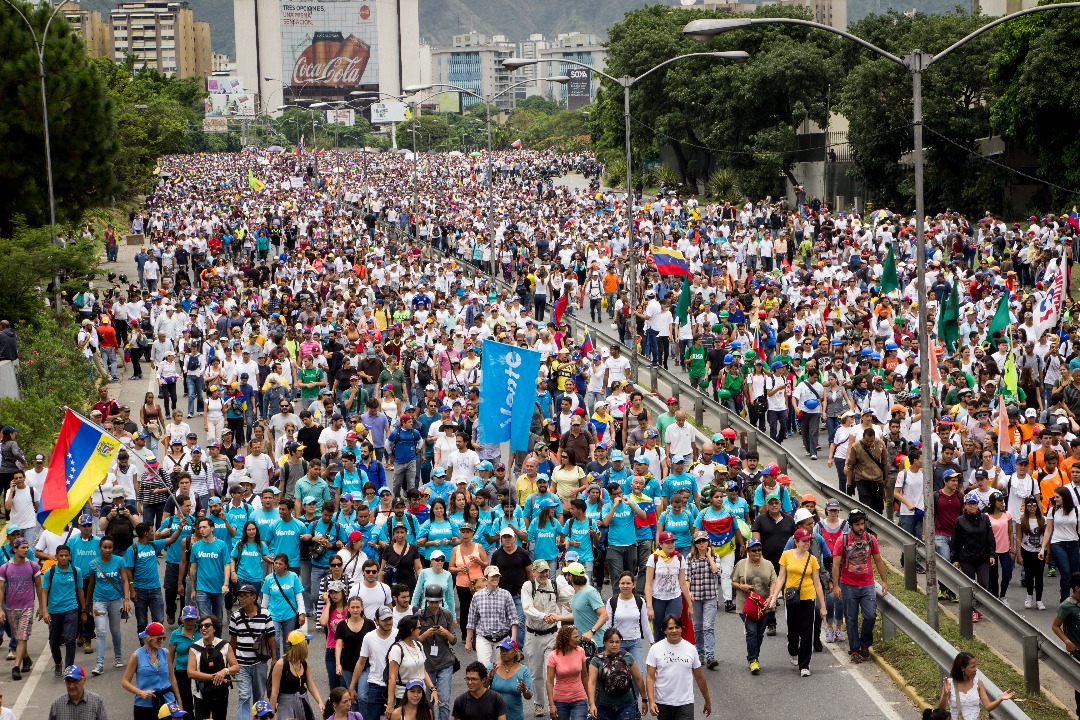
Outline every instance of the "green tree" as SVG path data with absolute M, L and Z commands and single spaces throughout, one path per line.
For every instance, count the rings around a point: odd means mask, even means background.
M 5 317 L 14 323 L 36 321 L 46 301 L 54 299 L 55 279 L 61 277 L 61 289 L 72 297 L 85 286 L 85 282 L 96 274 L 99 248 L 95 240 L 85 239 L 72 232 L 63 233 L 71 239 L 63 245 L 53 242 L 50 227 L 31 228 L 20 218 L 14 218 L 12 232 L 0 235 L 0 255 L 9 268 L 19 268 L 18 272 L 0 273 L 0 305 Z
M 925 173 L 927 208 L 950 208 L 973 212 L 985 210 L 986 203 L 998 204 L 999 198 L 987 197 L 983 175 L 994 171 L 975 155 L 976 140 L 989 134 L 989 106 L 996 96 L 985 71 L 999 41 L 996 31 L 990 31 L 933 66 L 923 76 L 924 145 L 927 149 Z M 913 150 L 911 74 L 902 67 L 846 41 L 841 51 L 847 74 L 838 97 L 838 110 L 850 120 L 848 136 L 856 176 L 867 184 L 869 198 L 883 205 L 910 206 L 913 190 L 909 161 L 903 156 Z M 985 16 L 972 17 L 958 12 L 936 16 L 917 14 L 912 18 L 894 11 L 865 18 L 850 29 L 853 33 L 902 58 L 916 48 L 928 53 L 938 52 L 988 21 Z
M 750 61 L 742 65 L 704 58 L 679 61 L 636 84 L 631 92 L 632 138 L 635 166 L 642 158 L 655 157 L 661 144 L 671 148 L 680 176 L 689 184 L 704 183 L 716 166 L 731 167 L 740 177 L 740 187 L 768 194 L 781 191 L 781 173 L 789 175 L 796 156 L 793 138 L 795 129 L 808 118 L 824 125 L 829 87 L 838 80 L 840 65 L 835 53 L 836 39 L 830 35 L 792 26 L 768 26 L 723 34 L 701 46 L 682 35 L 682 28 L 693 19 L 731 16 L 727 13 L 684 10 L 660 5 L 631 12 L 609 31 L 607 71 L 614 76 L 638 76 L 666 59 L 695 51 L 744 50 L 750 53 Z M 594 141 L 607 159 L 620 154 L 623 146 L 622 89 L 605 81 L 588 122 Z M 811 17 L 805 8 L 761 7 L 754 16 Z
M 113 110 L 109 93 L 87 57 L 84 43 L 61 16 L 52 22 L 45 43 L 45 66 L 55 201 L 58 224 L 78 221 L 85 209 L 106 200 L 118 189 L 113 162 L 117 147 Z M 12 7 L 0 1 L 0 156 L 0 234 L 12 231 L 15 216 L 21 215 L 29 225 L 48 224 L 49 216 L 41 93 L 38 75 L 38 59 L 31 33 Z M 20 8 L 41 38 L 52 7 L 49 3 L 34 5 L 20 2 Z
M 553 115 L 560 111 L 560 104 L 554 100 L 538 95 L 533 95 L 517 101 L 515 105 L 515 111 L 521 111 L 528 110 L 547 115 Z
M 1059 185 L 1080 188 L 1080 139 L 1075 130 L 1080 120 L 1080 60 L 1072 50 L 1080 40 L 1076 10 L 1062 12 L 1041 12 L 1009 22 L 1001 28 L 999 50 L 990 62 L 990 78 L 1000 89 L 1000 95 L 991 107 L 991 123 L 1005 138 L 1015 141 L 1038 158 L 1038 175 Z M 1069 206 L 1079 201 L 1067 191 L 1050 187 L 1042 200 L 1056 207 Z

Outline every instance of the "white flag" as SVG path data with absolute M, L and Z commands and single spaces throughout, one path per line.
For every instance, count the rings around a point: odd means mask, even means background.
M 1049 330 L 1057 326 L 1060 318 L 1065 288 L 1064 268 L 1059 266 L 1050 288 L 1036 305 L 1034 309 L 1033 327 L 1036 339 L 1041 337 Z

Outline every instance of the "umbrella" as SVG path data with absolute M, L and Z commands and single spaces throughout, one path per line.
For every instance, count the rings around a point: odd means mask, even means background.
M 268 152 L 274 153 L 278 153 L 283 152 L 283 148 L 279 145 L 275 145 L 268 148 Z
M 893 217 L 893 213 L 886 209 L 881 209 L 873 212 L 869 215 L 869 219 L 874 222 L 880 221 L 884 219 L 889 219 Z
M 475 157 L 473 158 L 479 157 L 481 156 L 481 152 L 475 151 L 470 153 L 470 157 Z
M 455 150 L 448 153 L 448 156 L 453 157 L 459 157 L 463 156 L 463 152 Z

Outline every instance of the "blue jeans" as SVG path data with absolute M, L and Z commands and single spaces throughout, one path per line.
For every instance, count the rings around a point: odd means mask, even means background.
M 923 534 L 923 518 L 918 518 L 914 515 L 899 515 L 899 524 L 902 529 L 917 539 L 922 540 Z
M 836 430 L 840 425 L 840 419 L 837 417 L 826 417 L 826 424 L 828 444 L 832 444 Z
M 438 711 L 438 720 L 450 720 L 450 703 L 452 688 L 453 666 L 449 665 L 434 674 L 431 678 L 438 693 L 439 702 Z
M 520 594 L 511 595 L 518 613 L 517 625 L 518 631 L 517 630 L 516 640 L 519 647 L 523 647 L 525 640 L 525 616 Z
M 282 621 L 273 621 L 276 642 L 277 644 L 277 657 L 280 657 L 285 648 L 284 640 L 292 631 L 298 629 L 298 617 L 294 617 L 290 619 Z
M 636 713 L 637 705 L 636 700 L 632 700 L 622 705 L 614 707 L 609 706 L 597 705 L 597 716 L 596 720 L 633 720 L 637 717 Z
M 109 374 L 111 379 L 115 380 L 117 377 L 117 348 L 111 348 L 101 347 L 100 350 L 101 356 L 106 369 Z
M 580 700 L 571 702 L 555 702 L 558 720 L 586 720 L 588 716 L 588 700 Z
M 663 619 L 669 615 L 673 615 L 678 618 L 681 617 L 683 599 L 681 595 L 671 600 L 661 600 L 654 598 L 652 604 L 654 612 L 654 619 L 653 623 L 654 633 L 654 642 L 658 642 L 664 638 L 663 625 Z
M 765 634 L 767 620 L 765 616 L 758 620 L 752 620 L 741 614 L 744 623 L 747 657 L 747 662 L 752 662 L 759 659 L 760 650 Z
M 1062 603 L 1070 594 L 1071 590 L 1069 586 L 1071 574 L 1080 570 L 1080 541 L 1068 541 L 1050 544 L 1051 555 L 1059 575 L 1061 598 Z
M 946 536 L 935 534 L 934 539 L 935 550 L 937 554 L 947 562 L 951 562 L 951 538 Z M 939 582 L 939 592 L 947 591 L 946 586 Z
M 195 597 L 196 605 L 200 616 L 209 615 L 213 615 L 221 619 L 225 618 L 225 605 L 223 593 L 211 593 L 196 590 Z M 222 634 L 224 634 L 227 626 L 226 623 L 223 623 Z
M 361 711 L 364 718 L 380 718 L 385 714 L 387 694 L 388 690 L 386 686 L 369 682 L 367 685 L 367 712 Z
M 639 667 L 645 667 L 644 660 L 645 656 L 644 653 L 643 638 L 629 640 L 623 640 L 621 643 L 621 649 L 625 652 L 629 652 L 634 658 Z
M 96 644 L 96 665 L 104 665 L 105 648 L 107 635 L 111 636 L 115 659 L 122 660 L 121 639 L 121 609 L 124 602 L 119 599 L 105 602 L 93 601 L 95 630 L 98 640 Z
M 770 410 L 767 411 L 767 417 L 769 428 L 769 435 L 776 443 L 782 443 L 786 436 L 786 432 L 788 424 L 787 410 Z
M 642 355 L 648 358 L 653 365 L 657 364 L 659 353 L 657 340 L 658 336 L 658 332 L 651 329 L 646 329 L 643 339 L 642 348 Z
M 200 413 L 204 411 L 203 389 L 204 385 L 204 378 L 198 375 L 187 375 L 185 378 L 185 385 L 188 397 L 187 404 L 187 411 L 189 415 L 194 414 L 196 406 Z
M 698 655 L 711 661 L 715 656 L 715 646 L 714 625 L 717 612 L 717 602 L 715 598 L 708 600 L 693 600 L 693 618 L 695 639 Z
M 161 623 L 165 622 L 164 601 L 161 588 L 134 588 L 134 604 L 137 632 L 141 633 L 146 627 L 148 623 L 148 613 L 150 621 Z
M 336 672 L 335 649 L 324 649 L 324 662 L 327 675 L 327 686 L 331 689 L 342 686 L 347 687 L 343 681 L 343 676 L 339 676 Z
M 237 690 L 237 718 L 246 719 L 251 717 L 251 707 L 254 702 L 262 699 L 266 699 L 268 667 L 265 663 L 257 663 L 253 665 L 240 665 L 238 674 L 234 678 L 234 684 Z
M 849 652 L 856 652 L 862 649 L 869 650 L 873 642 L 873 630 L 876 618 L 876 597 L 874 585 L 860 586 L 841 584 L 849 648 Z M 859 615 L 860 609 L 862 614 L 861 626 L 859 622 Z

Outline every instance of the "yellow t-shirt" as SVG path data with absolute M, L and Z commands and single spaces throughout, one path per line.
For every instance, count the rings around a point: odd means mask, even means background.
M 780 566 L 786 568 L 786 576 L 785 589 L 799 586 L 801 576 L 802 580 L 800 595 L 800 600 L 812 600 L 816 598 L 816 591 L 812 576 L 814 571 L 819 569 L 819 564 L 815 556 L 809 554 L 809 561 L 807 565 L 807 557 L 796 558 L 793 550 L 785 550 L 779 561 Z M 804 566 L 806 569 L 804 578 L 803 573 Z

